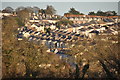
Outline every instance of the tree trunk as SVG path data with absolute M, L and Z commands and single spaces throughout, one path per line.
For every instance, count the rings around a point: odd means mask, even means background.
M 114 78 L 112 74 L 108 69 L 106 65 L 105 65 L 103 61 L 99 60 L 99 61 L 101 65 L 105 71 L 107 75 L 108 78 Z

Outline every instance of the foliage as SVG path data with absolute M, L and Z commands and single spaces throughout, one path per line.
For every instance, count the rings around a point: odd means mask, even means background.
M 68 25 L 72 25 L 74 23 L 71 21 L 66 19 L 62 19 L 56 23 L 58 28 L 62 27 L 60 26 L 62 25 L 67 26 Z
M 115 36 L 97 36 L 94 40 L 95 45 L 92 45 L 90 44 L 94 42 L 92 41 L 93 42 L 89 41 L 89 43 L 87 40 L 83 40 L 83 42 L 77 42 L 77 44 L 73 47 L 71 49 L 71 53 L 68 53 L 73 55 L 71 56 L 76 56 L 76 62 L 81 65 L 81 61 L 82 63 L 82 64 L 87 62 L 88 61 L 89 61 L 90 67 L 88 71 L 90 73 L 87 75 L 91 75 L 92 76 L 90 72 L 96 73 L 96 76 L 97 74 L 99 78 L 101 75 L 101 78 L 105 77 L 110 78 L 118 78 L 119 80 L 119 72 L 120 72 L 119 68 L 120 64 L 119 65 L 120 56 L 117 54 L 119 53 L 118 48 L 119 43 L 117 43 L 113 44 L 112 42 L 113 38 L 115 41 L 115 37 L 117 40 L 117 37 Z M 105 41 L 104 41 L 101 39 L 106 39 Z M 106 76 L 102 76 L 104 75 L 106 74 Z M 107 40 L 106 38 L 108 38 L 108 40 Z M 93 77 L 95 77 L 94 75 Z M 105 72 L 102 72 L 103 71 Z M 100 73 L 102 74 L 99 74 Z
M 75 10 L 74 8 L 70 8 L 70 9 L 69 13 L 73 14 L 77 14 L 75 15 L 80 14 L 80 12 Z
M 29 11 L 27 9 L 23 9 L 25 10 L 22 10 L 18 12 L 17 13 L 18 19 L 17 20 L 19 24 L 21 20 L 22 24 L 25 24 L 25 21 L 26 23 L 29 18 Z
M 89 12 L 88 15 L 92 15 L 103 16 L 117 16 L 117 13 L 114 11 L 108 11 L 104 12 L 100 10 L 98 11 L 96 12 L 98 13 L 93 12 Z
M 45 14 L 45 10 L 44 9 L 40 9 L 39 12 L 40 13 Z
M 49 4 L 45 10 L 45 13 L 48 14 L 52 15 L 56 13 L 56 11 L 53 6 L 50 5 L 49 7 Z
M 96 15 L 96 13 L 94 12 L 89 12 L 88 15 Z
M 20 26 L 24 26 L 24 23 L 20 20 L 21 19 L 17 17 L 15 18 L 16 20 L 18 25 Z
M 29 7 L 24 7 L 22 6 L 17 8 L 16 7 L 15 11 L 18 12 L 25 9 L 29 12 L 31 13 L 33 12 L 37 13 L 35 12 L 39 12 L 40 8 L 36 6 L 32 7 L 27 6 Z
M 11 7 L 7 7 L 1 11 L 4 13 L 13 13 L 13 8 Z
M 14 10 L 17 12 L 18 12 L 25 9 L 25 7 L 21 6 L 19 7 L 18 7 Z
M 33 9 L 34 12 L 39 12 L 40 8 L 36 6 L 34 6 Z
M 79 15 L 83 15 L 85 14 L 78 12 L 80 11 L 75 10 L 75 8 L 70 8 L 69 12 L 64 14 L 70 14 Z
M 21 41 L 18 41 L 16 37 L 17 37 L 17 31 L 18 25 L 16 20 L 15 17 L 6 17 L 2 19 L 2 23 L 3 27 L 2 36 L 3 34 L 2 39 L 3 37 L 2 42 L 2 63 L 3 63 L 2 67 L 4 68 L 3 73 L 3 78 L 27 78 L 31 77 L 34 78 L 51 77 L 62 77 L 66 76 L 67 72 L 63 72 L 65 71 L 62 69 L 64 66 L 63 62 L 61 62 L 58 56 L 53 54 L 50 54 L 46 53 L 46 49 L 48 49 L 43 45 L 37 44 L 33 42 L 27 42 L 29 41 L 25 39 Z M 51 64 L 51 67 L 40 67 L 41 64 Z M 12 24 L 9 24 L 10 23 Z

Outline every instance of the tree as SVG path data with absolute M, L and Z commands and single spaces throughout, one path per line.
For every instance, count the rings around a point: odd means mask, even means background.
M 97 40 L 97 45 L 92 48 L 96 48 L 94 49 L 97 54 L 96 54 L 95 58 L 97 58 L 103 68 L 106 73 L 108 78 L 116 78 L 114 77 L 119 78 L 119 72 L 118 68 L 120 65 L 118 61 L 119 61 L 118 50 L 118 46 L 117 45 L 119 44 L 114 44 L 110 42 L 112 41 L 107 40 L 109 41 L 105 40 L 107 41 L 101 41 L 99 40 L 100 38 L 99 36 L 98 42 Z M 117 39 L 117 37 L 113 36 L 109 36 L 111 39 L 113 37 Z M 114 69 L 116 70 L 113 70 Z
M 4 13 L 13 13 L 14 9 L 11 7 L 7 7 L 1 11 Z
M 35 6 L 33 7 L 33 11 L 38 13 L 40 9 L 39 7 Z
M 28 22 L 29 18 L 29 13 L 28 9 L 25 8 L 24 10 L 21 10 L 18 12 L 17 13 L 18 18 L 17 21 L 21 21 L 17 23 L 22 23 L 24 25 L 27 20 Z
M 78 14 L 80 14 L 80 12 L 75 10 L 75 8 L 70 8 L 70 9 L 69 13 L 77 15 Z
M 21 21 L 19 17 L 17 17 L 15 18 L 19 26 L 24 26 L 25 25 L 23 21 Z
M 104 12 L 100 10 L 98 11 L 96 12 L 98 13 L 93 12 L 89 12 L 88 15 L 92 15 L 103 16 L 116 16 L 118 14 L 114 11 L 108 11 Z
M 61 19 L 63 20 L 58 21 L 56 24 L 59 29 L 61 26 L 62 25 L 67 26 L 68 25 L 72 25 L 74 23 L 72 21 L 65 19 Z
M 59 69 L 57 68 L 61 66 L 57 66 L 57 67 L 54 65 L 59 64 L 60 64 L 60 60 L 59 60 L 58 56 L 54 55 L 55 54 L 51 55 L 46 53 L 46 49 L 48 49 L 43 45 L 37 44 L 33 42 L 28 42 L 27 38 L 22 41 L 18 41 L 16 37 L 17 37 L 17 31 L 18 25 L 16 20 L 15 17 L 4 17 L 2 21 L 3 28 L 2 33 L 2 60 L 4 71 L 3 69 L 4 74 L 3 75 L 3 79 L 6 78 L 19 78 L 17 77 L 26 78 L 30 77 L 34 78 L 39 77 L 37 78 L 44 77 L 51 77 L 51 76 L 55 77 L 56 75 L 56 69 Z M 42 64 L 52 64 L 52 67 L 50 68 L 42 68 L 38 66 Z M 12 24 L 9 24 L 10 23 Z M 44 74 L 41 74 L 42 73 Z
M 107 16 L 116 16 L 118 14 L 114 11 L 109 11 L 105 12 Z
M 112 10 L 113 16 L 117 16 L 117 14 L 114 10 L 113 12 Z
M 106 16 L 105 12 L 104 12 L 100 10 L 98 11 L 97 11 L 96 15 L 99 16 Z
M 2 64 L 3 70 L 3 79 L 6 78 L 36 78 L 53 77 L 67 77 L 65 76 L 69 73 L 65 72 L 64 72 L 63 67 L 65 66 L 65 62 L 64 65 L 62 61 L 60 61 L 59 56 L 58 56 L 54 54 L 49 54 L 45 51 L 47 50 L 46 46 L 45 46 L 41 44 L 37 44 L 33 42 L 28 42 L 27 38 L 21 41 L 19 41 L 17 40 L 17 36 L 18 30 L 17 32 L 18 25 L 16 20 L 15 17 L 9 16 L 11 17 L 4 17 L 2 20 L 3 29 L 2 32 L 2 60 L 3 66 Z M 50 64 L 49 67 L 41 67 L 41 65 L 47 65 L 45 64 Z
M 88 15 L 96 15 L 96 13 L 94 12 L 89 12 Z
M 48 14 L 52 15 L 56 13 L 56 11 L 53 6 L 49 5 L 51 6 L 47 5 L 47 8 L 45 9 L 45 13 Z
M 17 8 L 16 7 L 15 11 L 18 12 L 25 9 L 26 8 L 22 6 Z
M 70 14 L 77 15 L 83 15 L 85 14 L 78 12 L 80 11 L 75 10 L 75 8 L 70 8 L 69 12 L 68 13 L 64 13 L 64 15 Z
M 45 10 L 44 9 L 40 9 L 39 12 L 40 13 L 45 14 Z
M 34 11 L 34 9 L 33 8 L 28 6 L 29 7 L 26 7 L 22 10 L 26 9 L 29 13 L 33 13 Z
M 3 76 L 3 78 L 5 74 L 7 78 L 8 77 L 11 75 L 6 73 L 8 73 L 10 69 L 8 69 L 10 66 L 11 62 L 9 62 L 10 60 L 11 55 L 12 57 L 11 53 L 14 49 L 13 44 L 15 42 L 16 38 L 15 39 L 16 34 L 16 31 L 14 30 L 16 30 L 18 26 L 16 20 L 12 17 L 5 17 L 4 19 L 3 17 L 2 24 L 2 28 L 3 26 L 2 30 L 3 28 L 2 33 L 2 43 L 3 41 L 2 46 L 2 59 L 3 57 L 2 62 L 5 64 L 2 66 L 6 68 L 5 73 Z M 11 73 L 12 75 L 12 72 Z
M 109 40 L 102 41 L 102 38 L 104 38 L 105 40 L 106 36 L 100 36 L 96 36 L 96 38 L 94 40 L 95 45 L 92 45 L 90 44 L 94 42 L 89 42 L 85 40 L 82 42 L 77 42 L 77 44 L 72 48 L 71 49 L 72 52 L 71 53 L 74 57 L 76 54 L 76 62 L 79 64 L 82 60 L 82 64 L 84 62 L 83 60 L 89 61 L 91 63 L 89 63 L 91 67 L 89 68 L 91 69 L 88 69 L 89 74 L 88 74 L 89 76 L 91 72 L 96 74 L 97 76 L 98 74 L 98 78 L 100 76 L 107 78 L 105 77 L 110 78 L 115 78 L 119 79 L 119 74 L 120 70 L 118 69 L 120 65 L 119 61 L 120 57 L 118 54 L 119 53 L 118 48 L 119 43 L 115 44 L 114 45 L 111 41 L 112 38 L 112 40 L 115 39 L 117 40 L 117 36 L 107 36 L 108 37 L 111 39 Z M 104 72 L 99 72 L 99 70 L 102 71 L 102 68 Z M 96 71 L 93 71 L 93 67 L 94 69 Z M 102 76 L 104 75 L 106 74 L 106 76 Z M 100 73 L 102 74 L 99 74 Z

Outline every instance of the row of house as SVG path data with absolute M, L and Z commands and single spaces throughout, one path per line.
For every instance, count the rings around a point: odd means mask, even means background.
M 30 20 L 56 20 L 60 18 L 62 16 L 56 15 L 45 14 L 39 13 L 29 13 Z
M 46 40 L 59 41 L 64 41 L 62 42 L 66 41 L 69 41 L 74 39 L 78 39 L 78 37 L 83 37 L 83 35 L 80 35 L 79 33 L 79 35 L 74 32 L 69 32 L 61 30 L 53 30 L 49 33 L 51 34 L 42 33 L 38 31 L 35 31 L 31 29 L 26 28 L 28 27 L 24 27 L 19 30 L 19 34 L 17 35 L 21 36 L 19 35 L 23 35 L 23 37 L 28 38 L 32 37 L 30 38 L 34 37 L 32 38 L 36 37 L 37 39 L 37 37 L 43 40 L 45 39 Z M 20 38 L 22 37 L 17 37 Z
M 118 20 L 118 16 L 100 16 L 86 15 L 75 15 L 65 14 L 64 16 L 68 19 L 73 21 L 75 23 L 84 23 L 89 22 L 93 20 L 98 21 L 99 21 L 103 20 L 108 21 L 106 20 L 111 21 L 117 22 Z
M 77 29 L 82 27 L 85 26 L 83 27 L 89 26 L 87 27 L 92 26 L 99 26 L 99 25 L 101 26 L 110 25 L 114 24 L 117 19 L 117 16 L 103 17 L 105 16 L 97 16 L 83 15 L 66 15 L 62 16 L 65 17 L 65 18 L 73 21 L 74 23 L 73 25 L 63 26 L 62 29 L 65 28 L 69 28 L 66 30 L 76 32 L 76 27 Z M 53 30 L 53 29 L 57 29 L 57 28 L 55 24 L 55 23 L 59 21 L 60 20 L 52 20 L 48 19 L 48 15 L 50 18 L 58 18 L 54 15 L 52 15 L 37 13 L 38 14 L 34 13 L 30 13 L 30 16 L 31 18 L 28 23 L 27 22 L 25 26 L 28 26 L 30 21 L 30 23 L 36 23 L 31 25 L 30 24 L 29 28 L 34 28 L 38 31 L 40 31 L 44 32 L 46 30 L 43 30 L 47 27 L 48 29 L 48 27 Z M 45 18 L 46 19 L 41 18 L 40 20 L 39 18 L 40 16 Z M 47 25 L 43 25 L 43 24 L 44 23 L 48 23 Z M 78 22 L 75 21 L 77 20 Z M 42 23 L 40 22 L 44 22 Z M 39 25 L 36 25 L 37 24 Z
M 45 30 L 46 28 L 50 28 L 52 32 L 50 34 L 54 33 L 54 30 L 56 35 L 48 35 L 52 38 L 50 39 L 55 39 L 59 37 L 59 39 L 57 40 L 63 41 L 67 41 L 65 40 L 70 41 L 71 41 L 73 38 L 70 37 L 74 37 L 71 35 L 68 37 L 67 35 L 67 38 L 65 36 L 66 36 L 66 34 L 64 35 L 63 34 L 67 32 L 68 32 L 68 36 L 69 34 L 76 33 L 76 35 L 80 35 L 85 36 L 91 38 L 93 38 L 93 35 L 105 32 L 108 32 L 114 34 L 114 35 L 117 34 L 117 31 L 112 29 L 107 29 L 108 27 L 112 28 L 109 26 L 114 26 L 114 24 L 115 24 L 113 20 L 105 19 L 102 20 L 98 22 L 99 21 L 95 21 L 93 20 L 88 23 L 84 23 L 78 24 L 78 23 L 71 25 L 64 26 L 63 30 L 62 27 L 59 31 L 58 29 L 59 28 L 57 28 L 55 23 L 51 23 L 47 21 L 33 22 L 28 22 L 24 25 L 28 27 L 27 28 L 34 31 L 34 32 L 38 32 L 41 33 L 41 31 L 44 35 L 45 34 L 44 38 L 45 36 L 46 38 Z M 27 31 L 24 35 L 25 38 L 26 36 L 26 38 L 30 36 L 30 34 L 34 34 L 32 33 L 28 33 Z M 63 35 L 63 36 L 62 37 L 58 35 Z M 42 34 L 40 35 L 44 36 Z M 70 40 L 69 39 L 69 38 L 72 39 Z M 63 39 L 65 38 L 66 38 L 67 39 Z M 78 39 L 77 37 L 76 39 Z M 66 32 L 63 32 L 64 31 Z
M 32 29 L 36 31 L 45 32 L 46 27 L 47 28 L 50 28 L 52 30 L 56 29 L 56 27 L 55 23 L 50 23 L 47 21 L 42 21 L 40 22 L 28 22 L 24 25 L 26 26 L 30 29 Z
M 87 38 L 93 39 L 95 35 L 104 34 L 102 33 L 107 34 L 115 35 L 119 33 L 116 31 L 116 27 L 113 26 L 115 25 L 110 25 L 112 26 L 92 26 L 86 27 L 84 26 L 71 28 L 73 29 L 73 31 L 69 31 L 69 28 L 57 30 L 56 29 L 52 30 L 51 30 L 50 34 L 46 34 L 46 33 L 40 31 L 36 31 L 27 27 L 24 27 L 19 30 L 19 35 L 18 39 L 21 40 L 22 37 L 20 36 L 22 36 L 29 39 L 30 40 L 38 40 L 36 41 L 43 40 L 48 40 L 60 42 L 70 42 L 68 41 L 72 42 L 77 41 L 81 39 L 86 37 Z
M 23 27 L 19 29 L 18 40 L 22 40 L 23 38 L 27 38 L 29 42 L 30 41 L 32 41 L 41 42 L 42 40 L 42 44 L 46 44 L 47 43 L 49 47 L 49 48 L 53 46 L 53 47 L 57 46 L 58 47 L 63 47 L 64 44 L 68 42 L 73 42 L 73 43 L 79 40 L 82 40 L 84 38 L 93 39 L 94 37 L 95 36 L 101 34 L 110 34 L 114 35 L 118 34 L 116 30 L 117 27 L 113 27 L 116 25 L 116 22 L 115 22 L 117 18 L 115 17 L 109 17 L 93 16 L 84 15 L 80 16 L 81 15 L 73 16 L 75 15 L 69 16 L 63 16 L 69 19 L 70 21 L 72 18 L 74 22 L 75 20 L 76 22 L 76 18 L 81 18 L 77 20 L 78 21 L 83 21 L 80 23 L 75 23 L 71 25 L 64 26 L 60 29 L 59 30 L 56 26 L 56 22 L 60 20 L 54 20 L 46 18 L 46 15 L 44 14 L 32 14 L 30 15 L 31 19 L 24 25 L 27 27 Z M 46 34 L 46 29 L 47 29 L 49 28 L 51 29 L 49 35 L 47 32 Z M 45 19 L 43 18 L 39 18 L 40 16 L 45 17 Z M 86 21 L 86 22 L 82 22 L 84 21 Z M 54 15 L 53 17 L 55 17 Z
M 74 23 L 73 25 L 69 25 L 61 27 L 62 29 L 66 29 L 66 27 L 68 31 L 71 31 L 76 32 L 76 29 L 78 29 L 82 27 L 88 27 L 93 26 L 97 26 L 101 27 L 99 26 L 113 25 L 114 23 L 114 21 L 110 19 L 104 19 L 100 21 L 98 21 L 92 20 L 92 21 L 84 23 Z M 54 24 L 58 21 L 48 20 L 43 20 L 38 22 L 34 21 L 32 23 L 31 21 L 26 23 L 25 26 L 28 26 L 29 28 L 33 28 L 37 30 L 37 31 L 41 31 L 44 32 L 45 30 L 43 29 L 48 28 L 52 29 L 50 30 L 57 29 L 56 24 Z

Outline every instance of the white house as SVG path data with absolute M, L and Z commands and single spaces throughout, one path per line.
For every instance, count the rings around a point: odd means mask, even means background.
M 29 22 L 40 22 L 40 20 L 29 20 Z
M 100 32 L 103 32 L 105 29 L 105 27 L 101 27 L 100 30 Z
M 50 49 L 49 49 L 45 52 L 50 52 Z
M 44 28 L 46 28 L 44 26 L 40 26 L 36 28 L 38 30 L 36 31 L 40 31 L 44 32 Z
M 54 52 L 56 54 L 58 51 L 56 48 Z
M 23 36 L 27 38 L 31 35 L 27 32 L 26 33 L 25 32 Z
M 43 20 L 41 21 L 46 21 L 50 23 L 55 23 L 59 21 L 60 20 Z
M 38 17 L 36 16 L 33 17 L 36 19 L 38 19 Z
M 56 29 L 56 26 L 52 24 L 51 26 L 50 24 L 50 28 L 53 29 L 51 30 Z
M 34 24 L 32 24 L 31 26 L 32 28 L 36 28 L 38 27 Z

